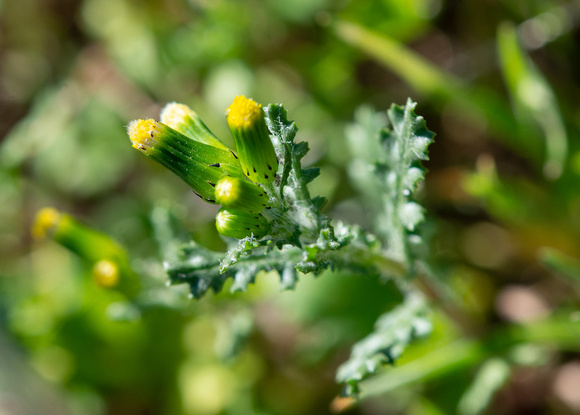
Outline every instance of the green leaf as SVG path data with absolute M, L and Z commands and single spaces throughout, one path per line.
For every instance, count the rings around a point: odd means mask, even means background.
M 503 97 L 487 87 L 466 84 L 464 80 L 442 70 L 419 54 L 399 41 L 384 34 L 375 32 L 355 23 L 337 20 L 333 25 L 335 32 L 339 38 L 356 48 L 366 53 L 397 75 L 418 93 L 431 99 L 431 102 L 440 107 L 448 102 L 462 110 L 455 113 L 467 122 L 474 117 L 479 118 L 484 118 L 492 133 L 490 137 L 498 139 L 519 153 L 524 155 L 536 162 L 541 160 L 542 154 L 541 143 L 536 140 L 531 140 L 528 132 L 521 129 L 519 124 Z
M 399 213 L 399 217 L 404 227 L 410 231 L 414 230 L 416 225 L 424 220 L 424 208 L 417 203 L 413 202 L 409 202 L 403 205 Z
M 539 260 L 550 269 L 565 277 L 578 286 L 580 286 L 580 260 L 569 256 L 553 248 L 543 247 L 538 253 Z
M 292 152 L 294 145 L 294 139 L 298 130 L 296 124 L 288 121 L 286 111 L 282 105 L 275 105 L 271 104 L 264 108 L 266 116 L 266 122 L 271 134 L 271 138 L 281 167 L 278 169 L 282 171 L 280 183 L 280 189 L 284 188 L 287 184 L 290 172 L 296 159 Z M 303 157 L 307 151 L 307 147 L 301 149 Z
M 245 292 L 247 288 L 250 283 L 254 283 L 257 271 L 257 264 L 250 264 L 245 267 L 241 267 L 235 274 L 234 280 L 234 284 L 232 285 L 231 292 L 235 292 L 240 291 Z
M 298 280 L 298 273 L 296 269 L 295 265 L 289 262 L 284 267 L 280 276 L 281 290 L 293 290 L 295 287 Z
M 509 379 L 511 372 L 510 364 L 499 358 L 492 358 L 482 364 L 474 380 L 460 400 L 457 408 L 460 415 L 475 415 L 482 414 L 490 404 L 497 391 L 501 389 Z
M 192 296 L 196 298 L 201 298 L 210 288 L 215 292 L 220 292 L 225 281 L 230 276 L 227 274 L 220 274 L 220 260 L 221 256 L 217 253 L 210 251 L 191 240 L 189 244 L 182 246 L 177 260 L 173 262 L 165 262 L 165 268 L 171 284 L 178 284 L 185 283 L 189 284 Z
M 183 246 L 176 260 L 166 262 L 165 267 L 172 284 L 189 284 L 193 297 L 200 298 L 210 289 L 217 293 L 222 290 L 225 281 L 229 278 L 235 279 L 230 291 L 245 291 L 250 283 L 254 283 L 257 273 L 261 271 L 277 271 L 280 276 L 281 289 L 293 289 L 298 279 L 297 271 L 308 273 L 312 272 L 317 274 L 327 269 L 339 269 L 359 275 L 377 276 L 386 270 L 393 273 L 401 273 L 397 263 L 393 263 L 383 257 L 381 246 L 375 237 L 362 231 L 358 226 L 348 226 L 338 221 L 335 227 L 329 225 L 322 229 L 316 242 L 300 247 L 287 244 L 281 248 L 276 248 L 271 240 L 257 241 L 253 238 L 244 238 L 231 247 L 227 253 L 213 252 L 193 242 Z
M 246 308 L 235 308 L 231 314 L 216 320 L 215 324 L 216 330 L 216 336 L 214 344 L 214 349 L 218 357 L 225 362 L 231 361 L 237 357 L 246 344 L 254 328 L 254 324 L 252 312 Z
M 374 211 L 376 218 L 376 228 L 386 245 L 386 252 L 382 254 L 398 264 L 406 275 L 414 273 L 424 254 L 420 248 L 423 239 L 415 233 L 417 227 L 424 219 L 424 208 L 411 199 L 425 173 L 420 161 L 428 160 L 428 147 L 433 141 L 434 134 L 427 129 L 424 119 L 413 112 L 417 104 L 409 99 L 404 107 L 393 105 L 387 112 L 387 119 L 363 109 L 357 113 L 357 122 L 347 132 L 354 158 L 349 167 L 349 174 Z M 414 292 L 407 295 L 405 302 L 395 309 L 381 316 L 372 333 L 353 347 L 351 358 L 338 369 L 337 381 L 345 384 L 344 394 L 357 395 L 359 381 L 377 370 L 381 364 L 394 362 L 413 339 L 429 334 L 432 325 L 426 317 L 427 307 L 422 295 Z M 401 271 L 392 269 L 382 269 L 382 277 L 399 276 Z M 373 129 L 377 126 L 384 126 L 378 135 Z
M 171 284 L 189 284 L 192 296 L 198 300 L 211 289 L 216 293 L 221 291 L 225 282 L 229 278 L 234 278 L 234 283 L 231 288 L 231 292 L 245 291 L 250 283 L 254 283 L 256 275 L 259 271 L 277 270 L 281 273 L 287 262 L 298 262 L 301 256 L 299 250 L 282 254 L 278 251 L 273 251 L 266 255 L 266 247 L 260 247 L 257 253 L 249 254 L 250 250 L 243 246 L 249 241 L 242 240 L 239 246 L 233 249 L 226 254 L 210 251 L 193 242 L 181 248 L 181 254 L 177 261 L 166 263 L 166 270 Z
M 337 371 L 336 380 L 345 384 L 344 395 L 356 395 L 358 391 L 358 382 L 374 372 L 384 363 L 392 363 L 400 357 L 406 347 L 416 338 L 423 337 L 430 333 L 432 329 L 431 323 L 427 317 L 428 311 L 427 305 L 423 296 L 416 291 L 408 294 L 404 302 L 393 310 L 382 315 L 375 324 L 375 330 L 365 338 L 354 345 L 349 360 L 342 364 Z
M 312 198 L 312 203 L 319 213 L 328 201 L 326 197 L 319 196 L 315 196 L 317 197 Z
M 316 167 L 312 167 L 314 168 L 302 169 L 301 174 L 303 178 L 303 180 L 307 183 L 309 183 L 320 175 L 320 168 Z
M 567 155 L 568 139 L 562 116 L 557 103 L 556 95 L 547 81 L 519 45 L 516 29 L 513 24 L 507 22 L 499 26 L 497 42 L 502 71 L 512 99 L 516 107 L 518 118 L 521 124 L 534 127 L 538 126 L 543 131 L 546 152 L 544 166 L 544 173 L 547 178 L 556 179 L 561 175 Z
M 483 339 L 470 339 L 463 337 L 440 346 L 435 346 L 427 353 L 402 365 L 394 367 L 372 378 L 364 380 L 360 385 L 360 399 L 386 394 L 402 386 L 428 382 L 438 380 L 451 374 L 467 370 L 492 357 L 500 354 L 504 354 L 517 345 L 534 343 L 576 352 L 580 349 L 578 338 L 580 331 L 580 324 L 570 319 L 569 312 L 526 325 L 510 325 L 499 328 Z
M 376 217 L 376 230 L 385 240 L 389 256 L 407 266 L 412 271 L 413 256 L 408 246 L 411 233 L 416 231 L 417 225 L 424 220 L 424 210 L 419 204 L 411 200 L 419 182 L 424 179 L 425 170 L 420 162 L 428 159 L 428 145 L 433 142 L 434 133 L 427 129 L 424 119 L 414 113 L 415 103 L 409 99 L 405 107 L 393 105 L 387 113 L 387 120 L 380 114 L 373 114 L 364 109 L 357 112 L 357 123 L 346 132 L 354 158 L 349 167 L 349 173 L 354 184 L 363 194 L 365 201 L 374 212 Z M 378 126 L 384 126 L 379 134 L 372 130 Z
M 277 193 L 280 197 L 286 214 L 293 222 L 297 224 L 301 234 L 310 239 L 317 238 L 320 231 L 323 226 L 324 219 L 320 217 L 318 206 L 314 204 L 306 185 L 318 175 L 317 169 L 310 169 L 302 170 L 301 165 L 301 160 L 309 150 L 307 142 L 294 143 L 297 130 L 295 123 L 287 119 L 287 113 L 283 106 L 271 104 L 264 108 L 267 124 L 271 134 L 271 138 L 278 157 L 282 173 Z M 276 209 L 276 203 L 272 208 Z

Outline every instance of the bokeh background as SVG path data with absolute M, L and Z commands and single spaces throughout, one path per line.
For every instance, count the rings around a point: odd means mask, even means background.
M 580 169 L 580 2 L 551 0 L 460 1 L 436 0 L 2 0 L 0 12 L 0 414 L 156 415 L 161 414 L 321 414 L 343 410 L 353 414 L 580 414 Z M 438 134 L 430 150 L 429 174 L 418 196 L 427 210 L 434 283 L 447 306 L 433 302 L 434 335 L 407 350 L 398 366 L 385 368 L 365 386 L 360 403 L 337 398 L 341 387 L 334 382 L 335 368 L 348 357 L 350 346 L 371 331 L 376 318 L 399 300 L 389 284 L 347 275 L 302 276 L 294 292 L 279 292 L 277 275 L 263 274 L 246 293 L 209 295 L 200 301 L 188 300 L 185 287 L 164 287 L 163 252 L 156 230 L 165 220 L 177 223 L 185 242 L 192 237 L 212 250 L 225 248 L 212 224 L 216 209 L 199 201 L 182 182 L 131 148 L 124 126 L 134 118 L 156 117 L 165 102 L 178 101 L 193 107 L 220 139 L 231 144 L 223 112 L 239 93 L 263 103 L 283 103 L 312 149 L 306 162 L 322 167 L 322 176 L 310 185 L 311 193 L 328 197 L 328 215 L 369 226 L 368 213 L 348 182 L 349 154 L 345 138 L 354 122 L 365 123 L 373 110 L 382 111 L 411 97 L 431 130 Z M 93 282 L 91 259 L 50 240 L 36 240 L 30 235 L 37 210 L 50 205 L 113 239 L 127 250 L 131 268 L 149 282 L 150 307 L 129 309 L 118 292 L 103 289 Z

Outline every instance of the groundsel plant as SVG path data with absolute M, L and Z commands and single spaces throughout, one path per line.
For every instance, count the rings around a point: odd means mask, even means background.
M 128 125 L 128 133 L 134 147 L 173 172 L 187 183 L 200 198 L 209 203 L 222 205 L 216 214 L 216 228 L 229 245 L 226 253 L 210 251 L 193 241 L 181 247 L 179 255 L 167 260 L 165 267 L 171 284 L 188 284 L 193 297 L 199 299 L 210 289 L 219 293 L 227 279 L 233 278 L 232 291 L 244 291 L 261 270 L 278 271 L 282 289 L 293 289 L 300 273 L 320 273 L 325 270 L 338 270 L 358 275 L 370 275 L 382 280 L 392 279 L 403 295 L 403 303 L 379 318 L 372 333 L 354 345 L 350 359 L 338 368 L 336 379 L 344 386 L 343 395 L 357 395 L 359 381 L 386 362 L 394 362 L 413 339 L 429 334 L 431 329 L 425 297 L 413 284 L 413 275 L 426 268 L 422 257 L 423 243 L 417 227 L 423 220 L 423 208 L 412 199 L 418 183 L 425 177 L 420 161 L 427 160 L 427 148 L 435 135 L 426 128 L 423 118 L 414 113 L 416 104 L 409 100 L 404 107 L 393 105 L 387 113 L 388 126 L 381 125 L 384 114 L 360 113 L 358 123 L 347 132 L 353 148 L 353 157 L 349 169 L 352 180 L 368 201 L 376 219 L 372 234 L 357 226 L 332 220 L 321 212 L 325 198 L 311 197 L 307 185 L 320 174 L 319 168 L 302 168 L 301 160 L 309 150 L 307 142 L 294 142 L 298 131 L 295 123 L 288 120 L 283 105 L 273 104 L 263 107 L 251 99 L 238 95 L 227 110 L 226 119 L 235 143 L 236 151 L 229 148 L 213 134 L 194 111 L 182 104 L 170 103 L 161 111 L 160 120 L 135 120 Z

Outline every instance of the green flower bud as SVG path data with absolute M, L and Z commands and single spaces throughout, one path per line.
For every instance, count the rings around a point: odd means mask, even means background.
M 232 104 L 227 110 L 226 115 L 228 124 L 234 139 L 243 171 L 247 177 L 254 182 L 261 183 L 269 183 L 273 181 L 278 167 L 278 163 L 275 151 L 269 136 L 269 132 L 265 120 L 263 111 L 260 105 L 254 101 L 243 96 L 239 96 L 234 99 Z
M 37 213 L 35 221 L 32 228 L 32 235 L 35 239 L 40 240 L 52 235 L 58 228 L 61 222 L 61 214 L 54 208 L 47 207 L 42 209 Z
M 65 213 L 60 212 L 52 207 L 46 207 L 38 211 L 32 229 L 32 234 L 34 238 L 38 240 L 46 238 L 50 238 L 90 262 L 95 262 L 103 258 L 119 258 L 124 256 L 124 250 L 108 236 L 94 230 L 82 224 L 71 216 Z
M 258 213 L 265 207 L 268 200 L 267 196 L 261 188 L 255 184 L 250 182 L 245 179 L 236 177 L 225 176 L 218 181 L 215 188 L 216 203 L 221 204 L 224 208 L 244 211 Z
M 216 217 L 216 227 L 219 233 L 225 236 L 241 239 L 253 235 L 258 238 L 260 238 L 267 234 L 269 226 L 268 222 L 261 214 L 251 213 L 221 208 Z
M 94 280 L 100 286 L 106 288 L 114 288 L 128 296 L 132 297 L 140 291 L 140 284 L 138 276 L 131 269 L 126 251 L 121 246 L 108 236 L 84 225 L 68 214 L 60 212 L 54 208 L 46 207 L 38 212 L 32 228 L 32 233 L 35 239 L 49 238 L 77 255 L 85 262 L 92 267 Z
M 194 140 L 186 136 L 162 123 L 151 119 L 147 120 L 135 120 L 128 125 L 128 133 L 134 147 L 138 149 L 173 172 L 183 180 L 202 198 L 211 203 L 215 203 L 215 193 L 214 188 L 220 178 L 226 175 L 243 177 L 239 161 L 230 150 L 226 150 Z
M 166 104 L 160 114 L 160 122 L 189 137 L 199 142 L 229 151 L 231 151 L 224 143 L 215 136 L 192 109 L 185 105 L 173 102 Z

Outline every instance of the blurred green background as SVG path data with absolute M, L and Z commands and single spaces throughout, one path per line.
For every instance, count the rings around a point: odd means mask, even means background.
M 469 1 L 429 0 L 142 0 L 2 0 L 0 8 L 0 414 L 156 415 L 161 414 L 321 414 L 343 410 L 353 414 L 571 414 L 580 412 L 580 148 L 580 2 L 548 0 Z M 409 349 L 395 368 L 386 367 L 364 385 L 360 403 L 339 399 L 333 372 L 348 357 L 351 344 L 371 331 L 376 318 L 399 301 L 389 284 L 347 275 L 302 276 L 295 291 L 279 292 L 277 275 L 261 275 L 246 293 L 210 295 L 198 302 L 188 299 L 185 287 L 165 288 L 162 261 L 167 248 L 159 236 L 170 223 L 177 223 L 185 242 L 192 237 L 212 250 L 225 247 L 212 223 L 217 209 L 200 201 L 181 181 L 131 148 L 124 126 L 134 118 L 156 117 L 165 102 L 178 101 L 193 107 L 218 137 L 230 144 L 224 110 L 239 93 L 263 103 L 283 103 L 312 149 L 306 162 L 322 167 L 322 176 L 310 185 L 311 193 L 328 197 L 327 214 L 351 222 L 370 224 L 364 203 L 348 184 L 346 134 L 369 120 L 370 108 L 382 111 L 411 97 L 437 136 L 420 198 L 429 215 L 424 231 L 431 235 L 432 278 L 446 307 L 433 300 L 434 335 Z M 91 254 L 30 236 L 37 210 L 50 205 L 111 238 L 127 249 L 131 270 L 142 277 L 147 297 L 134 309 L 119 292 L 103 289 L 94 283 Z

